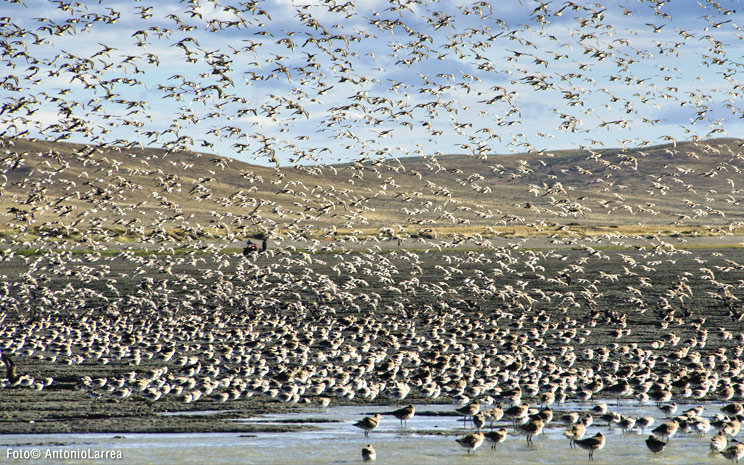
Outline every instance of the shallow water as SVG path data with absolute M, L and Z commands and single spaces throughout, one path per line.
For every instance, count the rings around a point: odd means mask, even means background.
M 118 438 L 111 434 L 73 434 L 7 435 L 0 437 L 0 463 L 57 464 L 61 463 L 204 464 L 336 464 L 361 463 L 361 447 L 371 443 L 377 451 L 377 464 L 401 464 L 420 463 L 435 464 L 528 463 L 565 464 L 588 463 L 587 451 L 569 448 L 568 440 L 562 435 L 564 427 L 553 422 L 543 435 L 534 438 L 534 446 L 527 446 L 524 437 L 511 435 L 492 452 L 487 442 L 470 456 L 454 440 L 474 429 L 454 416 L 427 416 L 424 412 L 450 412 L 455 408 L 450 405 L 417 406 L 417 414 L 402 430 L 398 419 L 383 415 L 380 426 L 365 439 L 362 431 L 353 426 L 354 422 L 371 413 L 393 411 L 394 407 L 359 406 L 309 410 L 299 414 L 268 415 L 258 418 L 242 420 L 251 423 L 268 423 L 292 420 L 315 426 L 316 430 L 294 433 L 264 433 L 245 435 L 236 433 L 184 434 L 126 434 Z M 644 440 L 649 436 L 639 431 L 625 434 L 618 429 L 596 424 L 596 419 L 585 437 L 601 431 L 607 436 L 607 446 L 595 454 L 595 464 L 669 463 L 686 464 L 713 463 L 728 463 L 722 456 L 709 454 L 709 444 L 713 431 L 704 436 L 694 434 L 676 435 L 661 455 L 655 456 L 647 450 Z M 652 428 L 664 421 L 663 414 L 653 405 L 639 406 L 635 403 L 622 403 L 618 407 L 610 400 L 610 410 L 633 416 L 651 415 L 657 419 Z M 585 410 L 594 404 L 564 404 L 555 408 L 556 412 Z M 121 458 L 86 459 L 84 454 L 104 453 L 121 454 Z M 709 417 L 719 411 L 720 404 L 704 404 L 706 408 L 703 416 Z M 437 431 L 457 433 L 452 435 L 421 434 L 421 431 Z M 67 455 L 68 459 L 48 458 L 54 452 Z M 680 412 L 698 404 L 680 405 Z M 39 459 L 29 459 L 29 454 L 41 454 Z

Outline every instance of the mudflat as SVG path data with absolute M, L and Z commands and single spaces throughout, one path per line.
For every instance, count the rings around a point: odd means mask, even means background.
M 226 432 L 291 431 L 305 426 L 246 424 L 237 419 L 322 405 L 435 403 L 500 402 L 517 386 L 524 399 L 534 401 L 546 385 L 570 400 L 582 395 L 580 383 L 561 383 L 560 377 L 603 380 L 606 388 L 614 379 L 631 379 L 631 397 L 645 394 L 632 378 L 645 371 L 649 381 L 689 379 L 672 386 L 676 398 L 719 399 L 725 383 L 737 389 L 743 336 L 744 248 L 729 240 L 725 246 L 698 244 L 687 249 L 664 246 L 594 246 L 581 242 L 559 246 L 529 248 L 499 247 L 452 250 L 397 248 L 310 253 L 289 246 L 246 257 L 236 253 L 147 253 L 119 250 L 108 253 L 47 252 L 29 255 L 6 253 L 2 256 L 0 349 L 15 365 L 16 375 L 1 381 L 0 433 L 101 432 Z M 694 374 L 715 372 L 731 379 L 703 392 L 696 387 Z M 600 389 L 595 396 L 615 397 Z

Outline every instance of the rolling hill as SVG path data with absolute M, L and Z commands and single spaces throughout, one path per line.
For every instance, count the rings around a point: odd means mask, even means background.
M 653 146 L 636 149 L 611 149 L 495 155 L 480 158 L 462 155 L 360 161 L 339 165 L 269 168 L 209 154 L 148 149 L 133 150 L 7 138 L 2 143 L 2 189 L 0 208 L 7 234 L 31 233 L 84 240 L 121 238 L 156 241 L 165 238 L 196 239 L 218 235 L 243 237 L 257 233 L 310 235 L 384 230 L 386 234 L 414 234 L 444 228 L 480 233 L 513 227 L 556 229 L 562 225 L 614 227 L 652 225 L 675 227 L 707 227 L 735 231 L 744 219 L 744 181 L 740 173 L 744 168 L 744 140 L 720 139 Z

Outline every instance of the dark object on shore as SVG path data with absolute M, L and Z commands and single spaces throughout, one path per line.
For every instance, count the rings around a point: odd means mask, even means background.
M 246 246 L 243 250 L 243 255 L 246 256 L 250 255 L 252 253 L 258 252 L 258 246 L 250 240 L 248 240 Z
M 264 238 L 262 242 L 261 248 L 259 249 L 258 245 L 250 240 L 248 240 L 246 246 L 243 250 L 243 256 L 247 256 L 252 253 L 257 252 L 264 252 L 267 248 L 267 238 Z
M 10 357 L 10 356 L 3 352 L 2 355 L 2 360 L 6 367 L 6 378 L 12 383 L 16 383 L 20 378 L 17 374 L 17 369 L 15 364 Z

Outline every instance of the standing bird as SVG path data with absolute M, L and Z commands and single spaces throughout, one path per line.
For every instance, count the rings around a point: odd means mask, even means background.
M 490 409 L 485 412 L 486 417 L 490 422 L 490 427 L 493 428 L 493 423 L 499 421 L 503 417 L 504 413 L 501 404 L 497 404 L 497 406 Z
M 727 443 L 727 439 L 726 435 L 724 431 L 720 431 L 711 438 L 710 449 L 713 451 L 719 452 L 726 448 L 728 444 Z
M 380 414 L 378 413 L 371 417 L 365 417 L 353 425 L 363 430 L 366 438 L 370 431 L 374 430 L 378 426 L 380 419 Z
M 641 417 L 636 419 L 636 421 L 635 425 L 640 428 L 643 433 L 644 429 L 650 427 L 655 421 L 654 417 L 646 416 L 645 417 Z
M 666 438 L 667 443 L 672 436 L 676 433 L 679 427 L 678 419 L 673 420 L 662 424 L 657 427 L 651 431 L 654 435 L 659 437 Z
M 464 416 L 464 421 L 467 421 L 467 417 L 476 415 L 480 409 L 479 403 L 477 401 L 473 401 L 463 407 L 456 409 L 456 412 Z
M 527 440 L 527 445 L 533 445 L 532 436 L 540 434 L 542 431 L 544 426 L 544 422 L 538 418 L 529 421 L 524 424 L 516 426 L 516 430 L 521 434 L 525 435 Z
M 620 397 L 624 397 L 632 395 L 633 390 L 629 384 L 626 380 L 621 380 L 616 383 L 606 388 L 605 387 L 605 392 L 616 396 L 617 404 L 618 406 Z
M 606 441 L 604 435 L 600 432 L 595 435 L 595 436 L 588 438 L 574 441 L 577 446 L 585 450 L 589 450 L 589 461 L 593 460 L 593 453 L 597 450 L 601 450 L 604 446 Z
M 546 425 L 552 421 L 553 417 L 553 410 L 548 407 L 546 407 L 538 412 L 535 416 L 543 421 L 544 425 Z
M 369 444 L 362 448 L 361 454 L 362 452 L 362 457 L 364 461 L 372 461 L 376 460 L 376 452 L 371 444 Z
M 580 414 L 576 412 L 568 412 L 570 413 L 563 414 L 559 419 L 560 421 L 569 426 L 578 422 L 580 418 Z
M 623 416 L 621 420 L 617 423 L 620 428 L 626 433 L 630 432 L 630 430 L 634 428 L 636 423 L 636 418 Z
M 735 442 L 736 443 L 722 450 L 721 453 L 724 457 L 732 461 L 738 463 L 739 459 L 744 456 L 744 443 Z
M 475 427 L 478 431 L 484 427 L 486 423 L 486 420 L 485 415 L 483 412 L 479 412 L 479 413 L 473 416 L 473 423 Z
M 469 434 L 461 438 L 456 439 L 456 442 L 466 449 L 468 454 L 472 451 L 474 453 L 477 448 L 481 446 L 484 440 L 484 434 L 480 432 Z
M 548 406 L 553 404 L 555 400 L 555 393 L 551 391 L 547 392 L 545 392 L 539 395 L 538 399 L 540 404 L 544 407 L 548 407 Z
M 667 443 L 658 439 L 654 435 L 649 435 L 645 442 L 650 451 L 655 454 L 661 453 L 665 447 L 666 447 Z
M 529 404 L 523 403 L 524 404 L 513 406 L 504 411 L 504 416 L 508 418 L 512 419 L 514 425 L 522 421 L 528 416 L 529 408 Z
M 669 403 L 671 404 L 667 404 L 659 406 L 658 407 L 667 417 L 671 417 L 675 412 L 676 414 L 677 408 L 678 408 L 676 403 Z
M 485 439 L 491 443 L 491 449 L 495 450 L 497 444 L 502 442 L 507 438 L 508 433 L 506 428 L 502 428 L 496 431 L 491 431 L 484 433 Z
M 586 427 L 584 423 L 580 422 L 572 425 L 564 431 L 564 435 L 570 440 L 569 444 L 572 449 L 575 445 L 575 441 L 582 439 L 586 431 Z
M 401 428 L 406 424 L 407 420 L 413 417 L 415 413 L 415 408 L 413 404 L 409 404 L 409 405 L 403 408 L 393 411 L 391 414 L 401 421 Z

